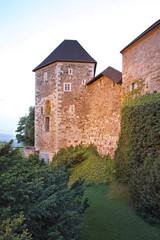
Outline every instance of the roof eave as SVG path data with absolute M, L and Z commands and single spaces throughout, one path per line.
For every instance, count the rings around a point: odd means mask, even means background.
M 99 74 L 95 77 L 94 77 L 86 83 L 86 85 L 90 85 L 91 84 L 103 76 L 103 74 L 101 73 Z
M 56 60 L 54 61 L 49 63 L 42 66 L 38 66 L 34 69 L 32 71 L 34 72 L 43 68 L 52 64 L 56 62 L 75 62 L 74 60 L 68 60 L 70 61 L 64 60 Z M 76 62 L 81 63 L 91 63 L 95 64 L 94 70 L 94 74 L 95 74 L 97 62 L 96 61 L 90 62 L 92 61 L 87 61 L 77 60 Z
M 134 43 L 136 42 L 145 35 L 155 28 L 160 24 L 160 20 L 159 20 L 156 22 L 147 29 L 141 34 L 130 43 L 124 48 L 119 52 L 121 53 L 129 47 Z

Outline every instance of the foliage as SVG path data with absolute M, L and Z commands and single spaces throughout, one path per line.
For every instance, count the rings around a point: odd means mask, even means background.
M 59 152 L 54 154 L 52 163 L 55 165 L 62 165 L 66 167 L 64 168 L 69 168 L 76 164 L 81 162 L 85 160 L 85 156 L 84 155 L 86 151 L 86 147 L 85 147 L 81 144 L 80 144 L 74 147 L 72 145 L 68 147 L 60 149 L 61 150 L 57 151 Z
M 31 236 L 26 228 L 26 224 L 24 222 L 25 220 L 23 215 L 18 216 L 14 215 L 16 216 L 8 217 L 8 218 L 3 220 L 1 225 L 0 226 L 0 240 L 30 240 L 32 239 Z M 8 209 L 9 211 L 10 213 L 10 209 Z
M 105 183 L 110 180 L 111 180 L 112 176 L 111 171 L 112 173 L 112 161 L 109 156 L 105 156 L 103 157 L 98 154 L 96 146 L 95 147 L 92 143 L 87 147 L 81 144 L 74 147 L 72 146 L 65 148 L 61 149 L 58 153 L 54 155 L 52 164 L 55 165 L 63 165 L 68 168 L 71 172 L 70 180 L 70 184 L 74 182 L 80 178 L 84 179 L 85 182 L 92 183 Z
M 44 162 L 38 159 L 38 156 L 33 155 L 28 158 L 22 158 L 17 150 L 7 153 L 0 157 L 0 213 L 1 211 L 0 220 L 0 224 L 5 235 L 8 230 L 19 239 L 17 234 L 26 234 L 26 239 L 29 239 L 31 233 L 32 239 L 43 240 L 59 240 L 63 239 L 68 240 L 75 239 L 79 239 L 82 229 L 82 215 L 88 205 L 87 200 L 82 201 L 83 194 L 84 190 L 82 180 L 76 181 L 69 189 L 68 185 L 69 177 L 69 172 L 61 167 L 50 166 L 45 164 Z M 19 222 L 22 230 L 20 233 L 16 231 Z M 10 215 L 9 217 L 6 210 L 10 207 Z M 7 229 L 4 229 L 5 222 L 7 225 Z
M 9 143 L 5 143 L 0 146 L 0 157 L 5 155 L 9 153 L 11 150 L 12 145 L 13 141 L 14 140 L 10 140 L 10 142 Z
M 145 159 L 144 164 L 139 168 L 134 173 L 129 184 L 130 191 L 132 200 L 137 211 L 140 216 L 141 216 L 147 221 L 152 224 L 156 224 L 160 226 L 160 155 L 155 159 L 154 160 L 151 156 Z
M 143 163 L 145 158 L 149 155 L 155 157 L 159 154 L 160 148 L 160 94 L 147 94 L 143 96 L 138 96 L 134 99 L 130 100 L 122 106 L 121 115 L 121 129 L 118 143 L 118 147 L 115 153 L 115 167 L 116 173 L 115 175 L 117 180 L 121 182 L 127 183 L 135 170 Z
M 18 143 L 22 142 L 24 145 L 33 146 L 34 146 L 34 121 L 35 109 L 34 107 L 30 107 L 29 110 L 29 114 L 24 116 L 19 119 L 18 126 L 16 131 L 18 134 L 16 136 Z
M 127 183 L 131 194 L 131 198 L 136 209 L 139 215 L 143 217 L 148 222 L 160 225 L 160 206 L 159 202 L 160 192 L 160 122 L 160 94 L 146 94 L 146 95 L 137 97 L 131 100 L 124 104 L 121 113 L 121 130 L 118 143 L 118 147 L 115 153 L 115 176 L 118 181 L 123 183 Z
M 145 83 L 146 82 L 142 79 L 139 79 L 135 81 L 134 84 L 136 84 L 137 87 L 133 90 L 132 91 L 128 91 L 123 93 L 120 98 L 121 98 L 122 102 L 126 102 L 131 99 L 132 99 L 136 96 L 140 95 L 142 91 L 145 86 L 148 87 Z

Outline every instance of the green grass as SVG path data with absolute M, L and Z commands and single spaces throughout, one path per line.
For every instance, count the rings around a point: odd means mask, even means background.
M 112 184 L 110 185 L 98 185 L 92 186 L 87 189 L 85 193 L 85 197 L 88 197 L 90 201 L 90 207 L 86 211 L 84 215 L 84 221 L 85 229 L 83 234 L 81 240 L 160 240 L 160 229 L 152 226 L 143 221 L 140 217 L 135 214 L 129 202 L 129 196 L 127 190 L 121 185 Z

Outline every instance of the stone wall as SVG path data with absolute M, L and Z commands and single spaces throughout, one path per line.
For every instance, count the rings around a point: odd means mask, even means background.
M 36 71 L 36 93 L 35 116 L 35 149 L 40 151 L 40 156 L 47 156 L 51 162 L 53 154 L 62 148 L 71 145 L 76 145 L 82 142 L 86 144 L 94 143 L 97 147 L 99 152 L 103 154 L 110 153 L 112 157 L 117 146 L 116 144 L 120 128 L 120 117 L 121 97 L 124 92 L 129 92 L 134 83 L 139 80 L 144 80 L 146 84 L 141 93 L 143 94 L 148 91 L 151 92 L 155 91 L 160 92 L 160 27 L 157 26 L 126 49 L 122 51 L 123 58 L 122 85 L 116 84 L 105 76 L 101 78 L 89 85 L 84 84 L 93 78 L 94 74 L 94 63 L 62 62 L 57 62 Z
M 86 121 L 87 109 L 84 99 L 85 93 L 85 82 L 91 79 L 94 75 L 94 63 L 82 63 L 60 62 L 43 68 L 36 72 L 36 87 L 35 126 L 35 148 L 40 150 L 42 154 L 48 153 L 51 160 L 54 153 L 58 151 L 61 148 L 68 146 L 72 144 L 74 145 L 78 144 L 86 138 L 84 131 L 84 122 Z M 46 102 L 50 100 L 50 111 L 46 113 Z M 71 91 L 65 91 L 65 84 L 70 84 Z M 46 132 L 46 120 L 49 126 Z
M 120 128 L 120 109 L 121 103 L 120 99 L 121 91 L 121 85 L 115 83 L 106 77 L 104 76 L 90 85 L 87 86 L 87 99 L 89 107 L 88 116 L 88 123 L 85 129 L 86 134 L 88 137 L 88 143 L 92 142 L 97 146 L 98 150 L 101 154 L 109 154 L 113 155 L 116 148 L 116 143 L 118 139 L 118 135 Z
M 146 92 L 151 92 L 155 91 L 160 92 L 160 81 L 157 81 L 158 79 L 160 80 L 160 25 L 158 25 L 158 26 L 142 37 L 130 46 L 123 51 L 122 50 L 123 60 L 122 76 L 123 82 L 123 87 L 125 92 L 127 92 L 131 90 L 131 85 L 136 81 L 141 79 L 144 80 L 144 81 L 146 85 L 143 90 L 142 93 L 143 94 Z
M 29 146 L 27 147 L 22 147 L 23 149 L 23 157 L 29 157 L 30 154 L 39 154 L 37 153 L 39 152 L 35 151 L 35 147 Z
M 36 72 L 36 77 L 35 75 L 36 82 L 35 91 L 36 89 L 35 104 L 35 150 L 39 150 L 43 153 L 50 153 L 55 152 L 56 148 L 56 131 L 57 111 L 58 99 L 57 95 L 58 89 L 58 64 L 54 64 L 51 66 L 45 67 L 42 69 Z M 47 117 L 52 119 L 53 120 L 49 122 L 49 128 L 53 130 L 51 131 L 45 131 L 45 121 Z M 48 99 L 51 103 L 51 111 L 49 114 L 46 112 L 46 108 L 45 104 Z

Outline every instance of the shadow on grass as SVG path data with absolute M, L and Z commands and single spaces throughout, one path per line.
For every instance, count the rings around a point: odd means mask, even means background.
M 90 202 L 90 206 L 84 215 L 84 221 L 85 229 L 83 234 L 81 240 L 160 240 L 160 229 L 155 227 L 151 226 L 145 222 L 138 216 L 134 212 L 129 202 L 129 195 L 126 187 L 122 185 L 114 183 L 110 185 L 92 185 L 86 190 L 85 197 L 88 197 Z

